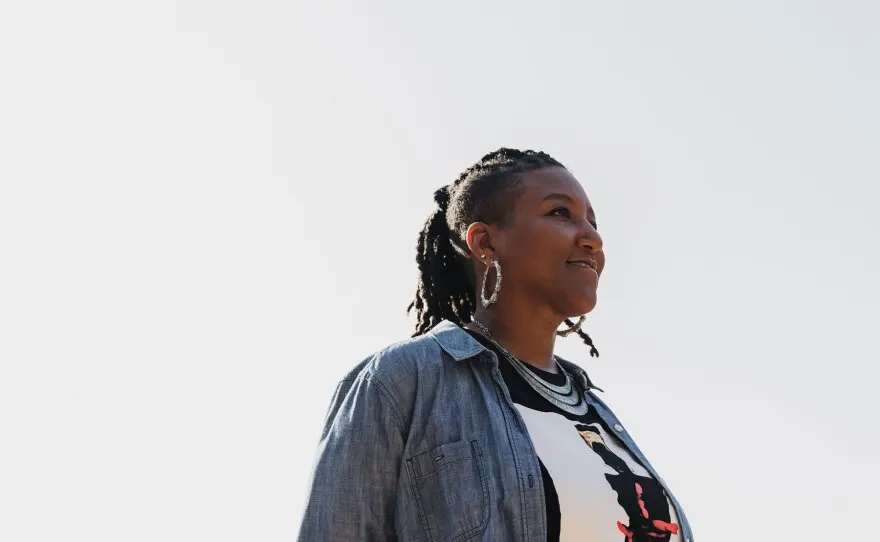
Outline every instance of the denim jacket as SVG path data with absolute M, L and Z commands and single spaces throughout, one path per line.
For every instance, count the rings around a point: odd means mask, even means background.
M 547 525 L 545 495 L 536 452 L 518 410 L 514 406 L 499 369 L 497 356 L 452 322 L 443 321 L 426 334 L 389 347 L 362 361 L 339 382 L 327 413 L 311 478 L 298 540 L 312 542 L 393 541 L 461 542 L 465 540 L 547 542 Z M 592 392 L 597 389 L 582 368 L 561 359 L 560 363 L 588 391 L 587 400 L 632 453 L 663 486 L 676 509 L 684 540 L 692 542 L 694 537 L 682 508 L 610 409 Z

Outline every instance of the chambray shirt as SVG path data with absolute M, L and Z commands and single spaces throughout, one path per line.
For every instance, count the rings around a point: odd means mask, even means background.
M 385 348 L 358 364 L 339 382 L 327 413 L 310 482 L 298 540 L 302 542 L 403 541 L 460 542 L 465 540 L 547 542 L 546 504 L 538 458 L 519 411 L 514 406 L 499 369 L 497 356 L 452 322 L 443 321 L 426 334 Z M 562 359 L 559 363 L 587 390 L 586 399 L 630 451 L 663 486 L 676 510 L 685 542 L 693 542 L 693 535 L 683 509 L 610 409 L 592 391 L 598 389 L 580 367 Z

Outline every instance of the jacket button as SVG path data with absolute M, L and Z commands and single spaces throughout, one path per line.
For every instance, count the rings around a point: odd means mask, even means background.
M 613 426 L 615 431 L 619 432 L 623 432 L 624 428 L 618 423 Z

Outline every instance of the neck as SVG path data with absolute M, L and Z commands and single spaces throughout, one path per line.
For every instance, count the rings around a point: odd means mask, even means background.
M 536 316 L 533 311 L 518 310 L 506 308 L 502 310 L 487 310 L 480 307 L 473 317 L 491 331 L 491 338 L 520 360 L 548 372 L 559 372 L 553 354 L 558 323 L 551 319 L 543 319 Z M 480 327 L 472 324 L 466 326 L 477 332 L 484 333 Z

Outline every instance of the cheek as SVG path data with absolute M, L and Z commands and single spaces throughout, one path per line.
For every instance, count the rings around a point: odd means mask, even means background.
M 558 232 L 549 232 L 536 229 L 529 232 L 525 232 L 517 238 L 517 242 L 513 249 L 510 260 L 511 266 L 516 266 L 518 273 L 532 279 L 547 279 L 554 280 L 564 268 L 564 263 L 571 252 L 571 243 L 566 236 L 562 235 Z

